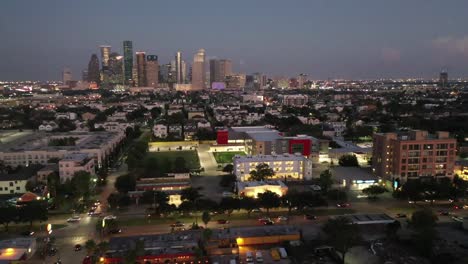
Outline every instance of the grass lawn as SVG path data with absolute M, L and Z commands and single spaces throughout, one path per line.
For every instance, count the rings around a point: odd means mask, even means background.
M 245 152 L 213 152 L 213 155 L 217 163 L 232 163 L 233 161 L 233 157 L 236 155 L 246 156 Z
M 196 151 L 165 151 L 163 152 L 149 152 L 147 153 L 147 157 L 152 157 L 156 158 L 159 162 L 163 161 L 167 159 L 168 160 L 173 164 L 176 158 L 178 157 L 182 157 L 185 159 L 187 168 L 192 170 L 193 169 L 199 169 L 200 167 L 200 163 L 198 155 Z

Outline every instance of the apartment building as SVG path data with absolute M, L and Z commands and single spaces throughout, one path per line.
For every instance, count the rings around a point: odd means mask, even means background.
M 69 154 L 78 153 L 87 153 L 95 160 L 95 164 L 99 167 L 110 155 L 125 137 L 125 133 L 121 132 L 112 132 L 104 131 L 102 132 L 78 132 L 56 133 L 35 132 L 33 133 L 26 132 L 7 138 L 4 142 L 0 142 L 0 161 L 3 161 L 5 165 L 15 167 L 19 165 L 23 166 L 27 166 L 31 164 L 39 164 L 46 165 L 50 159 L 55 158 L 62 159 Z M 55 139 L 73 138 L 73 144 L 51 144 Z
M 95 166 L 94 159 L 90 158 L 88 154 L 82 153 L 76 153 L 68 155 L 59 161 L 59 171 L 60 181 L 64 181 L 72 178 L 75 173 L 79 171 L 85 171 L 91 174 L 91 175 L 95 175 Z
M 373 139 L 373 152 L 372 163 L 373 171 L 377 176 L 382 177 L 387 180 L 395 180 L 401 183 L 405 182 L 409 179 L 415 179 L 429 177 L 453 177 L 456 154 L 456 139 L 450 137 L 448 132 L 439 131 L 434 135 L 429 134 L 427 131 L 413 130 L 406 133 L 375 133 Z
M 234 173 L 236 176 L 238 181 L 249 181 L 250 177 L 250 172 L 255 169 L 258 164 L 264 163 L 269 165 L 269 167 L 273 169 L 275 173 L 273 179 L 298 180 L 310 180 L 312 177 L 312 161 L 300 154 L 295 155 L 293 154 L 283 154 L 279 155 L 261 155 L 235 156 L 233 159 L 234 169 Z

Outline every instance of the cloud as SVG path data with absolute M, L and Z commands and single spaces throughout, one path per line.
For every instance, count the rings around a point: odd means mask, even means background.
M 433 40 L 431 45 L 435 48 L 453 55 L 461 55 L 468 56 L 468 36 L 466 36 L 459 38 L 449 36 L 447 37 L 441 37 Z
M 389 63 L 399 62 L 401 58 L 401 52 L 398 50 L 394 48 L 390 48 L 386 47 L 381 49 L 381 56 L 384 61 L 384 62 Z

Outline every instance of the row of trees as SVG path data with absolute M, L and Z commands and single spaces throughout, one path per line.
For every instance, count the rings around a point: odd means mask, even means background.
M 465 192 L 468 187 L 468 182 L 463 180 L 456 176 L 455 175 L 453 182 L 449 177 L 442 178 L 437 180 L 433 178 L 425 181 L 421 180 L 408 180 L 401 188 L 393 192 L 394 197 L 401 199 L 407 199 L 415 201 L 420 201 L 424 199 L 430 200 L 432 201 L 436 199 L 446 199 L 450 198 L 455 200 L 463 196 Z
M 32 201 L 17 207 L 15 206 L 10 206 L 0 207 L 0 222 L 4 227 L 7 232 L 10 223 L 29 223 L 30 227 L 31 228 L 34 221 L 45 221 L 48 219 L 47 212 L 47 205 L 45 201 Z

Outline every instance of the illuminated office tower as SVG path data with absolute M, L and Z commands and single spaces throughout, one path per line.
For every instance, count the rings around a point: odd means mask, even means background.
M 210 85 L 214 82 L 225 82 L 226 76 L 228 76 L 232 74 L 232 64 L 230 60 L 224 59 L 220 59 L 222 60 L 210 60 Z
M 159 71 L 158 56 L 154 55 L 148 55 L 146 58 L 146 74 L 147 86 L 152 87 L 158 87 L 159 81 Z
M 137 69 L 138 79 L 138 86 L 141 87 L 145 87 L 147 86 L 146 67 L 146 53 L 144 52 L 136 52 Z
M 133 48 L 132 41 L 124 41 L 123 44 L 123 48 L 124 54 L 123 52 L 124 60 L 124 72 L 125 84 L 133 84 L 132 80 L 133 76 L 132 71 L 133 73 Z
M 111 46 L 104 45 L 100 46 L 101 54 L 101 56 L 102 70 L 106 70 L 108 68 L 109 64 L 109 60 L 111 52 Z
M 205 50 L 200 48 L 194 56 L 194 58 L 192 66 L 192 74 L 191 72 L 192 80 L 192 89 L 196 90 L 200 90 L 205 88 L 205 57 Z
M 175 65 L 176 83 L 180 83 L 179 84 L 184 82 L 183 80 L 183 76 L 182 65 L 183 67 L 182 56 L 181 51 L 177 51 L 175 58 Z
M 92 54 L 91 58 L 88 65 L 88 82 L 95 82 L 99 87 L 101 79 L 100 73 L 99 60 L 96 54 Z

